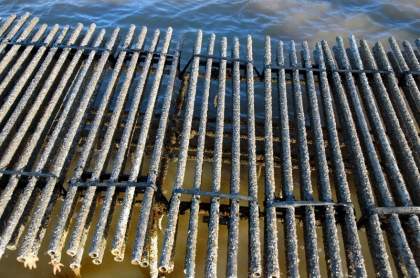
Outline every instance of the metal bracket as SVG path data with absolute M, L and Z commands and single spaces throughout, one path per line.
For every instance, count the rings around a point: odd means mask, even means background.
M 179 188 L 178 189 L 174 189 L 173 193 L 179 193 L 183 194 L 194 195 L 205 196 L 215 198 L 219 198 L 235 200 L 251 201 L 258 202 L 258 199 L 250 196 L 237 195 L 233 194 L 228 194 L 217 192 L 213 192 L 194 190 L 190 190 Z
M 372 208 L 364 212 L 360 218 L 357 222 L 357 226 L 359 230 L 369 218 L 373 215 L 388 215 L 392 214 L 405 215 L 411 215 L 413 214 L 420 215 L 420 207 L 411 206 L 409 207 L 380 207 Z

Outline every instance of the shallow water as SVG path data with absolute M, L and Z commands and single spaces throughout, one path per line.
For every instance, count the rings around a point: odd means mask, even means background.
M 74 26 L 78 22 L 85 24 L 96 23 L 98 28 L 106 28 L 109 33 L 114 27 L 121 27 L 124 35 L 131 23 L 139 27 L 145 25 L 151 31 L 157 28 L 164 29 L 170 26 L 174 28 L 175 37 L 182 33 L 186 34 L 185 50 L 190 51 L 198 29 L 202 29 L 206 37 L 213 32 L 219 37 L 226 36 L 230 42 L 236 35 L 244 42 L 247 34 L 252 35 L 255 55 L 261 57 L 265 36 L 286 41 L 293 40 L 297 42 L 308 41 L 312 49 L 315 42 L 325 39 L 332 43 L 337 35 L 345 37 L 352 34 L 359 38 L 365 38 L 371 43 L 378 40 L 384 42 L 392 35 L 399 41 L 406 40 L 413 41 L 419 36 L 420 24 L 420 1 L 348 1 L 295 1 L 291 0 L 279 1 L 207 1 L 203 3 L 188 1 L 132 1 L 120 0 L 108 1 L 54 0 L 50 1 L 30 0 L 22 1 L 0 0 L 0 17 L 4 18 L 13 13 L 19 16 L 28 11 L 34 16 L 40 17 L 42 23 Z M 106 257 L 101 267 L 94 266 L 85 251 L 82 271 L 83 277 L 116 277 L 124 268 L 124 277 L 148 277 L 148 268 L 133 267 L 130 262 L 131 249 L 127 248 L 125 262 L 117 264 L 110 255 Z M 43 256 L 51 234 L 47 234 L 40 255 L 40 262 L 37 270 L 30 272 L 22 267 L 16 260 L 17 251 L 8 251 L 2 260 L 0 266 L 2 277 L 51 277 L 51 267 L 47 265 L 48 256 Z M 185 254 L 185 242 L 178 241 L 176 272 L 169 277 L 178 277 L 184 273 L 182 267 Z M 68 266 L 69 256 L 65 255 L 62 262 L 66 265 L 59 277 L 74 277 Z M 200 227 L 200 232 L 203 237 L 198 243 L 202 245 L 203 255 L 206 245 L 207 226 L 203 223 Z M 240 268 L 240 277 L 246 276 L 247 251 L 240 252 L 243 264 Z M 197 273 L 203 273 L 204 256 L 197 258 Z M 220 242 L 225 242 L 227 237 L 227 229 L 221 227 Z M 129 237 L 134 238 L 138 209 L 132 219 L 136 219 Z M 299 254 L 301 261 L 301 268 L 305 268 L 304 249 Z M 219 252 L 222 256 L 226 256 L 226 246 L 221 244 Z M 168 179 L 175 176 L 175 165 L 171 166 Z M 362 245 L 367 247 L 365 235 L 360 231 Z M 188 215 L 180 217 L 184 224 L 188 222 Z M 56 219 L 52 219 L 49 231 L 55 226 Z M 229 170 L 222 176 L 229 182 Z M 57 203 L 55 215 L 57 217 L 61 203 Z M 279 228 L 279 242 L 282 242 L 282 228 Z M 246 221 L 241 223 L 241 230 L 246 230 Z M 220 275 L 224 274 L 224 265 L 220 265 Z M 285 263 L 280 261 L 282 270 L 285 271 Z M 220 258 L 220 264 L 225 263 L 226 259 Z M 373 274 L 373 269 L 368 269 L 368 274 Z M 302 228 L 298 227 L 298 232 L 302 235 Z M 211 175 L 211 166 L 206 174 Z M 188 233 L 186 228 L 179 233 Z M 11 271 L 7 271 L 5 266 L 10 266 Z M 262 189 L 264 182 L 262 178 L 260 184 Z M 370 258 L 365 248 L 366 258 Z M 172 185 L 168 182 L 169 192 Z M 187 237 L 178 237 L 185 241 Z M 278 251 L 284 254 L 284 248 Z M 96 217 L 92 223 L 98 222 Z M 367 261 L 366 266 L 372 265 Z

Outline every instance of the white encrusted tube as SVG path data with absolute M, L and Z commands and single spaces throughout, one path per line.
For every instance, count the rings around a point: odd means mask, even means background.
M 199 65 L 200 58 L 196 56 L 193 60 L 190 78 L 190 84 L 187 95 L 187 102 L 185 108 L 184 123 L 182 133 L 181 144 L 176 176 L 174 185 L 174 189 L 182 188 L 185 176 L 185 172 L 188 155 L 188 150 L 193 116 Z M 159 270 L 162 272 L 167 272 L 171 269 L 170 260 L 175 240 L 175 236 L 181 195 L 178 193 L 173 194 L 164 238 L 163 247 L 159 264 Z M 199 29 L 194 48 L 194 54 L 201 54 L 202 33 Z
M 111 144 L 115 135 L 115 131 L 117 127 L 123 107 L 134 72 L 139 55 L 138 53 L 134 53 L 131 59 L 128 72 L 127 71 L 126 77 L 118 97 L 106 134 L 101 146 L 101 151 L 96 161 L 95 167 L 93 171 L 90 184 L 93 185 L 98 182 L 106 160 L 109 155 Z M 96 186 L 89 186 L 87 190 L 74 228 L 72 233 L 67 251 L 68 254 L 72 256 L 76 253 L 78 249 L 84 222 L 85 222 L 86 216 L 96 190 Z M 144 42 L 147 30 L 146 28 L 143 28 L 136 44 L 136 49 L 141 48 Z
M 214 158 L 212 180 L 212 192 L 216 193 L 220 192 L 221 182 L 222 157 L 223 145 L 224 116 L 225 108 L 226 80 L 226 66 L 227 62 L 225 59 L 221 59 L 219 65 L 219 75 L 217 99 L 218 99 L 217 110 L 216 128 Z M 207 245 L 205 273 L 206 277 L 216 277 L 217 275 L 218 240 L 219 224 L 220 198 L 212 198 L 211 203 L 209 224 Z M 226 37 L 222 37 L 220 49 L 221 57 L 227 57 L 227 41 Z
M 118 178 L 121 172 L 126 155 L 126 152 L 129 146 L 131 136 L 137 120 L 138 109 L 141 105 L 141 100 L 145 87 L 146 82 L 153 57 L 153 53 L 149 53 L 147 56 L 141 77 L 137 87 L 136 88 L 134 97 L 132 100 L 128 116 L 122 136 L 120 140 L 117 156 L 114 160 L 113 167 L 109 183 L 118 182 Z M 93 258 L 98 258 L 100 253 L 100 249 L 105 243 L 102 244 L 104 236 L 106 224 L 105 220 L 112 216 L 110 215 L 111 203 L 115 193 L 115 186 L 108 186 L 104 199 L 99 219 L 95 232 L 89 254 Z M 156 30 L 149 50 L 151 52 L 155 52 L 159 39 L 160 31 Z M 138 161 L 134 160 L 132 166 L 137 165 Z
M 202 95 L 202 103 L 201 107 L 199 132 L 194 177 L 194 189 L 199 190 L 201 187 L 203 168 L 205 145 L 207 118 L 210 90 L 213 59 L 208 58 L 206 64 L 206 68 L 204 89 Z M 192 196 L 189 226 L 189 234 L 187 241 L 185 264 L 185 272 L 187 277 L 195 277 L 195 266 L 197 243 L 198 226 L 199 210 L 200 196 Z M 210 57 L 214 52 L 215 37 L 216 38 L 215 34 L 212 34 L 209 40 L 207 53 Z
M 66 198 L 63 204 L 59 219 L 53 234 L 48 251 L 48 255 L 61 257 L 61 252 L 67 233 L 67 232 L 73 212 L 78 191 L 78 187 L 73 185 L 78 182 L 79 182 L 84 170 L 93 154 L 94 145 L 97 139 L 100 128 L 104 120 L 104 116 L 110 104 L 113 95 L 115 91 L 115 85 L 118 81 L 120 72 L 126 56 L 126 52 L 122 51 L 119 55 L 118 59 L 104 95 L 103 95 L 101 103 L 97 111 L 93 124 L 91 125 L 90 132 L 83 147 L 83 151 L 80 157 L 73 176 L 70 187 L 67 193 Z M 134 25 L 131 25 L 123 45 L 124 48 L 128 48 L 132 43 L 135 27 Z
M 165 65 L 166 58 L 164 54 L 168 51 L 172 35 L 172 28 L 168 28 L 162 48 L 162 54 L 160 56 L 155 75 L 155 79 L 149 94 L 146 111 L 143 118 L 142 128 L 140 132 L 132 166 L 130 172 L 130 176 L 128 182 L 136 182 L 140 171 L 144 155 L 144 151 L 146 144 L 152 119 L 163 72 Z M 135 187 L 128 187 L 126 190 L 119 218 L 111 252 L 115 255 L 121 254 L 121 250 L 125 243 L 125 235 L 127 231 L 129 217 L 135 190 Z M 136 249 L 135 245 L 134 249 Z
M 94 94 L 96 86 L 101 76 L 111 51 L 104 51 L 85 90 L 76 112 L 74 118 L 66 135 L 62 142 L 59 153 L 52 169 L 52 174 L 60 178 L 63 173 L 63 168 L 66 168 L 77 143 L 77 139 L 84 127 L 84 122 L 89 112 L 89 107 L 93 104 L 95 96 Z M 39 216 L 44 214 L 45 208 L 45 202 L 40 202 L 35 213 L 28 232 L 23 241 L 19 254 L 20 257 L 26 257 L 28 250 L 28 246 L 31 246 L 34 239 L 32 233 L 29 231 L 36 230 L 40 224 L 39 220 Z M 76 93 L 80 88 L 90 68 L 90 66 L 96 54 L 96 50 L 91 50 L 78 80 L 73 88 Z M 47 184 L 43 190 L 40 200 L 49 200 L 57 182 L 57 178 L 49 178 Z M 119 28 L 116 28 L 107 45 L 107 49 L 112 49 L 119 33 Z M 94 47 L 98 47 L 101 43 L 105 35 L 105 31 L 103 28 L 95 40 Z M 53 135 L 57 130 L 62 128 L 63 117 L 61 117 L 55 128 Z M 70 98 L 66 106 L 63 111 L 63 114 L 67 112 L 66 110 L 73 100 Z M 53 142 L 49 141 L 45 151 L 48 151 Z M 46 154 L 45 152 L 39 161 L 42 162 Z M 35 179 L 33 177 L 31 181 Z

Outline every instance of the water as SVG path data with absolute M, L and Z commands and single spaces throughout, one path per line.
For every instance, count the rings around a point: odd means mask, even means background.
M 170 26 L 178 33 L 184 32 L 187 36 L 186 45 L 192 45 L 197 30 L 201 29 L 207 34 L 214 33 L 219 36 L 225 36 L 231 41 L 235 35 L 242 39 L 248 34 L 253 35 L 255 49 L 262 49 L 264 37 L 268 35 L 285 41 L 292 40 L 298 42 L 307 41 L 313 47 L 314 43 L 324 39 L 332 41 L 339 35 L 346 37 L 351 34 L 359 38 L 366 38 L 370 43 L 378 40 L 384 42 L 392 35 L 399 40 L 413 40 L 419 36 L 420 24 L 420 1 L 403 0 L 399 1 L 384 0 L 380 1 L 354 0 L 324 1 L 287 0 L 279 1 L 250 1 L 234 0 L 184 1 L 180 0 L 170 1 L 151 0 L 147 1 L 119 0 L 53 0 L 49 1 L 37 0 L 0 0 L 0 16 L 5 17 L 13 13 L 20 15 L 28 11 L 34 16 L 40 17 L 42 22 L 50 24 L 58 23 L 74 25 L 78 22 L 89 24 L 93 22 L 100 28 L 112 29 L 118 26 L 127 29 L 130 24 L 141 26 L 146 25 L 151 31 L 157 28 L 164 29 Z
M 262 54 L 265 36 L 286 41 L 293 40 L 297 42 L 308 41 L 312 50 L 315 43 L 323 39 L 333 42 L 338 35 L 345 37 L 352 34 L 359 38 L 365 38 L 371 43 L 379 40 L 387 45 L 387 37 L 394 36 L 399 41 L 405 40 L 413 41 L 419 36 L 420 24 L 420 1 L 348 1 L 295 1 L 291 0 L 275 1 L 208 1 L 201 3 L 190 1 L 132 1 L 120 0 L 108 1 L 86 0 L 61 1 L 57 0 L 48 1 L 32 0 L 21 1 L 11 0 L 0 0 L 0 17 L 5 18 L 14 12 L 19 16 L 26 12 L 30 12 L 34 16 L 40 17 L 42 23 L 76 26 L 77 21 L 87 25 L 93 22 L 100 28 L 106 28 L 108 34 L 116 27 L 122 27 L 124 36 L 130 24 L 134 24 L 138 27 L 145 25 L 151 31 L 157 28 L 164 29 L 170 26 L 174 28 L 175 37 L 182 33 L 186 34 L 185 49 L 189 52 L 193 44 L 197 30 L 202 28 L 207 38 L 210 33 L 215 33 L 219 39 L 225 35 L 231 43 L 234 36 L 238 36 L 243 44 L 247 34 L 252 34 L 255 56 L 262 59 Z M 110 256 L 104 258 L 104 262 L 101 267 L 93 266 L 87 255 L 83 262 L 82 273 L 84 277 L 114 277 L 121 274 L 121 269 L 124 269 L 124 277 L 148 277 L 148 269 L 131 266 L 129 259 L 131 248 L 127 248 L 126 258 L 123 263 L 116 264 Z M 31 272 L 22 268 L 22 264 L 16 262 L 17 251 L 8 251 L 1 261 L 0 268 L 3 277 L 52 277 L 51 266 L 47 265 L 48 256 L 44 256 L 51 234 L 46 234 L 40 254 L 40 261 L 37 270 Z M 177 252 L 176 272 L 169 277 L 178 277 L 182 275 L 182 268 L 185 251 L 185 242 L 179 242 Z M 68 256 L 64 255 L 63 262 L 66 266 L 58 277 L 74 277 L 68 266 Z M 201 227 L 204 237 L 200 242 L 203 255 L 206 243 L 206 226 Z M 175 164 L 168 173 L 168 179 L 175 176 Z M 299 249 L 301 261 L 304 268 L 304 249 Z M 246 275 L 247 270 L 245 266 L 240 268 L 240 275 Z M 226 229 L 221 229 L 221 238 L 225 239 L 227 235 Z M 246 248 L 240 252 L 245 256 L 242 261 L 246 264 Z M 57 206 L 53 216 L 57 217 L 61 203 Z M 133 228 L 129 238 L 133 240 L 135 232 Z M 55 226 L 56 218 L 51 221 L 50 228 Z M 366 246 L 365 237 L 361 236 L 362 245 Z M 170 195 L 172 185 L 168 182 L 167 187 Z M 241 230 L 246 230 L 246 222 L 242 224 Z M 221 252 L 225 253 L 225 246 L 221 246 Z M 219 265 L 223 275 L 224 265 Z M 4 273 L 6 266 L 12 270 Z M 204 257 L 199 257 L 197 261 L 204 261 Z M 363 253 L 369 258 L 366 248 Z M 368 274 L 372 274 L 373 269 L 368 269 Z M 229 178 L 229 172 L 225 172 L 225 177 Z M 133 219 L 137 219 L 138 208 Z M 183 216 L 184 220 L 188 222 L 188 216 Z M 263 180 L 259 180 L 261 187 L 263 187 Z M 284 248 L 278 250 L 284 255 Z M 178 237 L 183 241 L 187 237 Z M 96 217 L 92 223 L 98 222 Z M 187 229 L 179 233 L 187 233 Z M 198 269 L 196 273 L 204 273 Z M 208 176 L 212 175 L 209 169 Z M 281 265 L 283 272 L 285 267 Z

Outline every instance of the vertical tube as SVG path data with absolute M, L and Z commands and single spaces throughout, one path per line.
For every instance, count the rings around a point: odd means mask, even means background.
M 115 106 L 106 134 L 101 146 L 101 151 L 95 165 L 89 187 L 86 193 L 74 228 L 71 237 L 68 248 L 67 253 L 72 256 L 77 252 L 83 226 L 82 226 L 85 221 L 90 204 L 96 190 L 95 183 L 99 182 L 100 176 L 105 164 L 106 159 L 109 155 L 110 150 L 121 115 L 120 115 L 127 97 L 139 56 L 139 52 L 135 52 L 132 57 L 130 63 L 129 68 L 127 72 L 126 77 L 119 94 Z M 138 49 L 142 47 L 145 39 L 147 29 L 143 28 L 140 34 L 135 48 Z
M 4 70 L 9 64 L 15 56 L 17 52 L 21 47 L 23 45 L 19 44 L 16 44 L 11 47 L 11 49 L 7 51 L 0 63 L 0 75 L 2 75 Z M 39 18 L 35 17 L 28 24 L 28 25 L 23 31 L 20 35 L 16 42 L 20 43 L 26 40 L 26 39 L 30 34 L 35 27 L 39 20 Z
M 220 60 L 219 65 L 219 80 L 217 97 L 218 101 L 217 108 L 216 131 L 215 140 L 214 159 L 212 181 L 212 192 L 216 193 L 220 192 L 221 182 L 222 157 L 223 145 L 224 115 L 225 110 L 226 76 L 226 60 Z M 217 277 L 217 261 L 219 222 L 220 215 L 219 214 L 220 198 L 216 197 L 211 199 L 210 217 L 209 221 L 208 236 L 205 277 Z M 226 58 L 227 52 L 227 39 L 223 36 L 221 43 L 221 56 Z
M 174 187 L 174 191 L 182 187 L 184 181 L 186 164 L 188 156 L 188 149 L 191 130 L 192 120 L 194 109 L 194 105 L 196 93 L 196 89 L 200 58 L 196 56 L 193 60 L 189 87 L 187 95 L 187 103 L 185 107 L 184 123 L 182 133 L 180 150 Z M 162 272 L 167 272 L 170 268 L 169 262 L 174 244 L 176 228 L 178 217 L 179 207 L 181 200 L 181 193 L 173 193 L 168 219 L 167 223 L 159 266 L 159 270 Z M 194 54 L 201 54 L 202 34 L 201 29 L 198 33 L 194 49 Z
M 404 58 L 396 41 L 394 37 L 390 37 L 389 40 L 392 49 L 399 66 L 401 69 L 404 75 L 406 84 L 408 87 L 411 94 L 411 98 L 414 102 L 412 106 L 411 106 L 414 111 L 415 108 L 414 114 L 418 113 L 420 109 L 420 92 L 413 77 L 409 72 L 410 70 Z
M 158 230 L 157 224 L 158 218 L 158 214 L 156 211 L 152 211 L 153 215 L 151 230 L 150 241 L 150 274 L 151 278 L 157 278 L 159 274 L 158 265 Z
M 399 122 L 402 128 L 406 127 L 405 128 L 405 132 L 411 148 L 412 154 L 418 166 L 420 165 L 420 161 L 419 157 L 420 153 L 420 139 L 417 132 L 415 124 L 409 112 L 407 105 L 398 85 L 398 82 L 395 77 L 394 72 L 386 75 L 384 79 L 386 86 L 387 92 L 391 101 L 395 108 Z M 382 44 L 376 43 L 373 51 L 376 59 L 381 69 L 388 70 L 392 71 L 392 67 L 388 59 Z
M 265 45 L 264 64 L 265 68 L 264 73 L 264 83 L 265 93 L 264 97 L 265 113 L 265 119 L 264 123 L 265 129 L 265 134 L 264 138 L 265 144 L 265 165 L 266 169 L 265 186 L 265 199 L 266 203 L 271 203 L 275 197 L 275 189 L 274 168 L 273 145 L 272 100 L 271 63 L 271 46 L 270 37 L 267 36 L 265 40 Z M 272 207 L 266 206 L 265 225 L 265 250 L 264 263 L 266 267 L 265 270 L 265 276 L 271 278 L 276 278 L 280 277 L 280 272 L 278 260 L 278 244 L 277 229 L 276 208 Z
M 26 21 L 29 18 L 30 14 L 31 13 L 27 12 L 20 18 L 9 32 L 4 36 L 3 41 L 3 42 L 7 42 L 11 41 L 16 34 Z M 0 44 L 0 53 L 2 53 L 5 48 L 6 48 L 7 44 Z M 3 26 L 8 26 L 5 24 L 9 24 L 10 27 L 10 24 L 7 20 Z M 10 16 L 13 17 L 13 16 L 14 15 Z M 13 18 L 12 22 L 14 20 Z M 3 31 L 2 29 L 3 33 L 5 30 Z
M 4 22 L 0 28 L 0 36 L 4 36 L 3 35 L 13 22 L 16 18 L 16 14 L 13 14 L 9 16 Z
M 374 203 L 369 179 L 367 175 L 367 171 L 364 158 L 361 149 L 360 143 L 357 137 L 356 129 L 345 93 L 339 73 L 332 72 L 334 98 L 339 116 L 346 143 L 349 153 L 350 158 L 353 162 L 353 172 L 357 181 L 357 194 L 362 211 L 367 211 L 374 207 Z M 368 240 L 376 273 L 381 276 L 388 277 L 392 276 L 384 241 L 380 227 L 378 215 L 374 215 L 369 218 L 367 225 Z M 327 64 L 327 69 L 332 70 L 337 69 L 326 41 L 321 41 Z
M 306 136 L 305 115 L 303 105 L 302 94 L 300 86 L 300 78 L 298 70 L 293 70 L 292 77 L 293 99 L 297 142 L 298 148 L 299 172 L 299 176 L 301 187 L 301 196 L 304 201 L 312 201 L 313 199 L 312 193 L 311 176 L 308 148 Z M 305 238 L 305 249 L 307 265 L 307 273 L 309 277 L 320 277 L 319 266 L 317 251 L 317 240 L 315 228 L 315 215 L 313 206 L 305 206 L 304 228 Z M 291 41 L 289 54 L 290 64 L 293 68 L 298 66 L 294 41 Z
M 231 179 L 230 194 L 239 195 L 240 185 L 240 109 L 240 61 L 233 61 L 233 71 L 232 73 L 233 77 L 232 100 L 233 105 L 232 116 L 232 148 Z M 231 208 L 230 213 L 229 228 L 228 243 L 227 266 L 227 277 L 237 277 L 238 260 L 239 226 L 239 200 L 230 200 L 230 204 Z M 235 36 L 232 51 L 232 58 L 236 58 L 239 59 L 239 39 Z
M 33 210 L 35 206 L 40 194 L 40 190 L 39 188 L 35 188 L 33 192 L 31 197 L 27 203 L 22 216 L 19 220 L 19 222 L 7 246 L 7 249 L 12 250 L 16 250 L 20 239 L 24 231 L 28 224 L 29 219 L 33 212 Z
M 8 147 L 0 161 L 0 168 L 6 168 L 10 162 L 11 159 L 17 147 L 17 142 L 20 141 L 23 136 L 19 136 L 21 130 L 20 128 L 15 136 L 14 140 L 11 141 Z M 11 179 L 15 181 L 8 184 L 2 194 L 0 198 L 0 215 L 2 215 L 5 207 L 9 201 L 12 194 L 17 185 L 17 179 L 14 179 L 12 175 Z M 41 64 L 41 68 L 46 68 L 49 63 L 48 60 L 51 61 L 55 53 L 56 49 L 54 50 L 52 49 L 42 65 Z M 33 116 L 32 110 L 31 108 L 28 115 L 25 119 L 22 125 L 23 129 L 32 122 L 32 118 L 28 119 Z M 12 117 L 9 118 L 8 122 L 5 127 L 0 134 L 0 144 L 4 142 L 5 136 L 3 133 L 9 126 Z M 81 31 L 82 25 L 73 32 L 72 41 L 74 42 Z M 57 41 L 62 41 L 64 38 L 69 28 L 64 28 Z M 23 159 L 17 164 L 22 166 L 21 168 L 17 167 L 18 171 L 25 168 L 27 161 L 27 159 Z M 43 73 L 41 69 L 38 73 L 40 73 L 39 81 Z M 38 138 L 33 138 L 36 140 L 29 141 L 32 142 L 38 141 Z M 34 109 L 38 109 L 39 106 L 32 106 Z M 31 84 L 36 80 L 37 76 L 33 80 Z M 37 105 L 36 100 L 34 105 Z M 28 145 L 28 148 L 30 146 L 30 142 Z M 42 123 L 42 120 L 39 122 Z M 28 124 L 25 122 L 28 121 Z M 16 144 L 16 147 L 13 145 Z M 37 134 L 36 132 L 33 134 Z
M 116 85 L 120 77 L 122 65 L 123 65 L 126 55 L 126 51 L 121 51 L 106 90 L 104 94 L 100 105 L 96 113 L 95 119 L 90 129 L 90 132 L 84 146 L 83 151 L 80 157 L 70 186 L 63 204 L 59 219 L 53 234 L 53 236 L 48 249 L 48 254 L 51 256 L 61 257 L 61 250 L 67 235 L 67 232 L 74 209 L 78 191 L 77 186 L 72 186 L 76 183 L 79 182 L 82 174 L 91 158 L 93 152 L 92 150 L 98 136 L 99 130 L 103 123 L 104 115 L 107 111 L 113 94 L 114 94 Z M 130 46 L 133 38 L 135 27 L 131 25 L 122 48 L 126 48 Z
M 117 155 L 115 159 L 111 177 L 109 183 L 117 182 L 121 171 L 126 154 L 137 120 L 138 109 L 140 108 L 142 95 L 145 87 L 146 81 L 153 56 L 153 54 L 149 52 L 141 78 L 135 92 L 135 95 L 132 101 L 129 114 L 123 134 L 121 138 Z M 103 236 L 104 222 L 100 220 L 97 225 L 89 255 L 94 258 L 99 248 L 100 240 Z M 150 94 L 148 109 L 149 115 L 143 119 L 142 132 L 141 134 L 146 133 L 143 137 L 144 141 L 146 141 L 148 130 L 145 126 L 149 127 L 152 112 L 156 97 L 158 88 L 156 88 L 155 92 Z M 104 219 L 108 217 L 110 207 L 110 203 L 115 192 L 115 187 L 110 185 L 107 189 L 100 215 L 100 219 Z M 158 29 L 155 32 L 150 51 L 155 52 L 158 42 L 160 33 Z M 164 56 L 160 63 L 160 74 L 155 75 L 157 76 L 155 83 L 159 86 L 165 58 Z M 164 46 L 163 51 L 166 52 L 169 46 L 171 30 L 167 34 L 165 41 L 166 45 Z M 139 169 L 142 158 L 139 161 L 136 154 L 133 164 L 133 169 Z M 128 182 L 136 182 L 137 178 L 137 174 L 134 181 L 130 180 Z M 141 145 L 140 140 L 137 146 Z M 146 122 L 148 119 L 149 123 Z
M 280 68 L 277 75 L 278 81 L 277 85 L 279 104 L 279 123 L 281 138 L 281 164 L 282 162 L 281 173 L 282 187 L 283 197 L 288 201 L 294 201 L 293 186 L 293 170 L 291 156 L 291 147 L 288 108 L 285 70 Z M 298 277 L 299 275 L 299 264 L 298 253 L 297 236 L 295 214 L 295 207 L 291 207 L 286 209 L 285 214 L 284 230 L 285 236 L 287 271 L 289 276 Z M 285 66 L 283 48 L 283 42 L 279 41 L 276 60 L 278 66 Z
M 361 97 L 364 103 L 365 110 L 368 118 L 371 123 L 373 133 L 375 137 L 381 157 L 381 159 L 384 163 L 391 189 L 398 203 L 410 206 L 412 205 L 409 194 L 406 189 L 405 183 L 399 170 L 396 160 L 392 154 L 393 153 L 383 126 L 380 120 L 380 116 L 374 101 L 372 90 L 370 89 L 368 80 L 365 73 L 359 73 L 358 86 L 361 90 Z M 399 237 L 398 244 L 403 259 L 407 267 L 407 270 L 410 276 L 415 277 L 420 275 L 416 266 L 412 264 L 413 260 L 413 255 L 409 248 L 404 234 L 399 220 L 396 215 L 391 215 L 391 224 L 390 224 L 395 236 Z M 349 39 L 355 65 L 358 70 L 362 70 L 364 69 L 355 38 L 351 35 Z M 389 195 L 389 197 L 382 197 L 383 199 L 387 198 L 390 199 L 391 195 L 387 189 L 387 187 L 378 189 L 381 193 Z M 388 106 L 387 113 L 391 113 L 392 106 Z M 380 205 L 388 205 L 383 201 L 379 201 Z M 414 190 L 417 188 L 409 188 Z
M 258 179 L 256 161 L 256 149 L 255 126 L 254 88 L 253 63 L 252 38 L 248 34 L 247 38 L 246 53 L 247 66 L 246 64 L 246 87 L 247 109 L 247 118 L 248 150 L 248 169 L 249 191 L 249 195 L 258 201 Z M 259 207 L 257 201 L 251 201 L 249 204 L 250 210 L 249 225 L 248 252 L 250 260 L 249 263 L 249 272 L 252 277 L 259 277 L 262 275 L 261 256 L 260 230 L 259 223 Z
M 6 77 L 2 81 L 0 85 L 0 96 L 12 80 L 14 80 L 16 74 L 27 58 L 34 47 L 34 45 L 30 45 L 24 48 L 26 49 L 19 56 L 18 60 L 14 64 L 10 70 L 8 70 Z M 41 46 L 37 51 L 37 53 L 32 57 L 30 62 L 21 76 L 15 86 L 24 86 L 24 85 L 39 62 L 41 58 L 45 52 L 47 48 L 46 46 Z M 43 42 L 49 45 L 57 32 L 59 28 L 59 24 L 55 24 Z M 45 31 L 48 25 L 44 24 L 39 29 L 30 42 L 33 43 L 38 42 Z M 9 93 L 6 100 L 6 102 L 13 96 Z M 2 106 L 1 112 L 5 103 L 4 103 Z M 20 88 L 17 92 L 21 92 Z
M 144 151 L 147 139 L 157 97 L 165 64 L 166 59 L 165 55 L 161 54 L 156 71 L 156 76 L 149 96 L 148 103 L 144 117 L 141 131 L 139 137 L 135 155 L 134 154 L 134 159 L 130 173 L 129 182 L 136 182 L 139 175 L 144 154 Z M 130 214 L 130 210 L 134 197 L 135 187 L 128 187 L 125 194 L 122 207 L 118 221 L 116 233 L 114 237 L 113 245 L 111 251 L 115 255 L 120 254 L 126 239 L 124 236 L 127 232 L 128 224 L 128 219 Z M 167 53 L 170 43 L 173 29 L 169 28 L 165 36 L 162 52 L 163 53 Z M 147 208 L 143 208 L 143 205 L 151 203 L 144 199 L 147 198 L 152 199 L 152 195 L 147 197 L 145 192 L 140 218 L 142 217 L 143 210 L 147 210 Z M 135 245 L 134 250 L 135 250 L 139 247 Z M 145 227 L 141 227 L 143 230 Z M 177 58 L 175 62 L 177 63 Z
M 313 72 L 309 70 L 306 73 L 306 87 L 307 99 L 310 107 L 309 112 L 315 148 L 317 169 L 317 180 L 318 190 L 321 201 L 332 202 L 330 186 L 329 173 L 326 157 L 321 123 L 320 112 L 314 81 Z M 326 251 L 327 259 L 326 257 L 328 273 L 330 277 L 342 277 L 341 268 L 340 250 L 338 244 L 337 230 L 335 226 L 335 214 L 333 206 L 327 206 L 325 212 L 325 220 L 323 224 L 324 244 Z M 302 58 L 303 66 L 310 69 L 312 66 L 308 45 L 305 41 L 302 45 Z
M 97 206 L 98 202 L 97 202 L 100 195 L 99 191 L 95 191 L 95 195 L 88 213 L 82 234 L 82 238 L 77 253 L 72 258 L 70 263 L 70 267 L 74 270 L 75 269 L 80 269 L 81 267 L 81 261 L 83 256 L 85 244 L 87 239 L 93 215 Z M 57 253 L 53 255 L 57 257 Z M 59 253 L 60 255 L 61 257 L 61 253 Z
M 49 200 L 58 179 L 64 175 L 63 167 L 65 169 L 69 163 L 81 132 L 84 128 L 84 123 L 91 106 L 96 98 L 96 86 L 103 73 L 104 68 L 110 55 L 110 51 L 104 51 L 92 76 L 81 100 L 73 120 L 61 146 L 59 153 L 52 169 L 52 172 L 57 178 L 50 178 L 41 195 L 41 200 Z M 40 226 L 39 217 L 44 214 L 46 208 L 44 203 L 41 202 L 38 206 L 28 231 L 23 241 L 21 249 L 18 256 L 22 258 L 29 252 L 28 248 L 32 245 L 34 240 L 32 231 L 37 229 Z M 78 91 L 84 78 L 87 73 L 96 54 L 96 50 L 92 50 L 79 77 L 78 81 L 72 90 Z M 39 172 L 42 164 L 46 162 L 48 151 L 54 143 L 51 139 L 54 139 L 54 134 L 63 127 L 63 117 L 61 117 L 55 128 L 54 133 L 51 138 L 39 163 L 40 165 L 36 165 Z M 107 49 L 112 49 L 119 33 L 119 28 L 116 28 L 107 44 Z M 104 37 L 106 30 L 102 29 L 93 46 L 98 48 Z M 63 114 L 68 113 L 67 106 L 63 109 Z M 71 104 L 72 100 L 68 99 L 68 104 Z M 32 178 L 31 181 L 36 179 Z
M 205 143 L 207 120 L 208 115 L 209 95 L 211 83 L 211 75 L 213 59 L 208 57 L 206 64 L 205 81 L 202 99 L 198 140 L 198 147 L 196 155 L 196 160 L 194 178 L 194 184 L 193 186 L 195 190 L 200 190 L 201 186 L 203 167 Z M 187 239 L 185 266 L 185 272 L 187 277 L 195 277 L 195 267 L 196 249 L 198 229 L 199 208 L 200 200 L 200 195 L 192 196 L 189 226 L 190 233 Z M 207 54 L 212 56 L 214 52 L 215 36 L 213 33 L 209 40 Z
M 333 101 L 330 90 L 330 85 L 328 84 L 327 73 L 324 71 L 320 73 L 320 88 L 321 98 L 329 145 L 329 149 L 331 153 L 334 176 L 338 202 L 343 202 L 350 203 L 351 201 L 350 193 L 340 147 L 340 143 L 337 132 L 334 112 L 333 107 Z M 345 246 L 347 262 L 348 274 L 352 276 L 361 277 L 366 277 L 367 275 L 363 258 L 361 252 L 361 248 L 355 219 L 352 207 L 345 207 L 345 220 L 343 228 L 343 237 Z M 315 57 L 316 63 L 321 70 L 326 70 L 321 44 L 317 43 Z
M 115 208 L 117 197 L 115 194 L 112 198 L 109 210 L 109 214 L 107 215 L 106 222 L 104 229 L 103 234 L 101 237 L 101 241 L 97 251 L 96 256 L 90 256 L 93 258 L 92 262 L 97 265 L 101 264 L 102 262 L 105 251 L 108 234 L 108 233 L 112 219 L 113 212 Z M 79 245 L 79 249 L 80 248 L 84 246 Z

